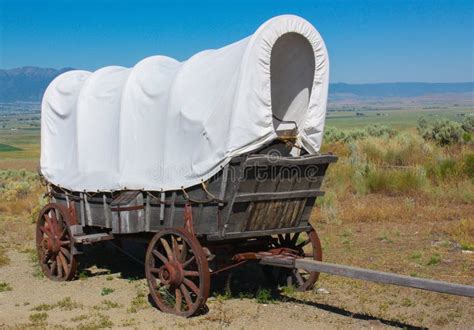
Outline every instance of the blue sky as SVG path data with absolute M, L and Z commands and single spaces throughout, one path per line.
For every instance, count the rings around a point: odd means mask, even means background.
M 320 31 L 328 47 L 331 63 L 331 81 L 352 83 L 409 81 L 450 82 L 474 81 L 474 0 L 431 1 L 427 0 L 314 1 L 204 1 L 45 1 L 0 0 L 0 69 L 31 65 L 56 68 L 71 67 L 92 70 L 108 65 L 132 66 L 144 57 L 161 54 L 184 60 L 200 50 L 220 47 L 252 34 L 261 23 L 276 15 L 290 13 L 305 17 Z

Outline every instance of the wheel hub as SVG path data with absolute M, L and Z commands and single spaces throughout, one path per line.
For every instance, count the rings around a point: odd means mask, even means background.
M 179 286 L 182 283 L 184 276 L 182 265 L 176 262 L 169 262 L 159 268 L 159 280 L 165 285 L 169 285 L 175 287 Z
M 43 249 L 49 252 L 49 253 L 56 254 L 59 252 L 60 244 L 59 240 L 57 238 L 51 239 L 50 239 L 46 237 L 42 239 L 42 245 Z

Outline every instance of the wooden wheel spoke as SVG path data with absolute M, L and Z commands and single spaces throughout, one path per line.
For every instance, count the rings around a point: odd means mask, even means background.
M 167 256 L 170 262 L 174 260 L 173 253 L 169 244 L 167 240 L 163 238 L 160 238 L 160 241 L 166 252 Z
M 197 271 L 186 271 L 186 269 L 184 272 L 184 276 L 194 277 L 198 277 L 199 276 L 199 272 Z
M 172 244 L 172 248 L 174 259 L 179 261 L 180 252 L 179 251 L 179 246 L 175 237 L 176 236 L 171 236 Z
M 175 304 L 175 308 L 177 312 L 179 312 L 181 311 L 182 303 L 182 294 L 180 289 L 178 288 L 176 288 L 175 291 L 175 298 L 176 296 Z
M 294 271 L 294 272 L 296 279 L 299 285 L 303 285 L 305 281 L 302 276 L 296 268 Z
M 44 215 L 45 221 L 48 226 L 49 231 L 52 233 L 54 232 L 54 227 L 52 223 L 52 220 L 49 214 L 45 213 Z
M 155 249 L 152 252 L 154 256 L 158 258 L 161 262 L 166 263 L 168 263 L 169 262 L 167 258 L 165 256 Z
M 57 275 L 57 264 L 56 257 L 51 264 L 50 272 L 53 276 L 56 272 Z
M 43 253 L 43 264 L 47 264 L 50 259 L 51 259 L 52 255 L 51 253 L 47 252 L 45 253 Z
M 183 263 L 185 262 L 187 255 L 187 251 L 188 247 L 186 241 L 184 240 L 182 240 L 181 250 L 179 256 L 179 261 Z
M 150 268 L 150 272 L 155 273 L 159 273 L 160 269 L 158 268 Z
M 66 275 L 68 271 L 68 264 L 64 255 L 60 252 L 59 254 L 59 258 L 63 269 L 65 274 Z
M 291 239 L 291 246 L 295 246 L 296 242 L 297 243 L 300 233 L 295 233 Z
M 71 260 L 72 256 L 70 252 L 66 248 L 62 247 L 60 247 L 60 250 L 63 255 L 68 259 L 66 260 Z
M 192 257 L 183 263 L 182 267 L 185 268 L 191 264 L 195 259 L 195 256 L 192 256 Z
M 50 212 L 50 216 L 52 227 L 52 232 L 58 234 L 59 226 L 59 218 L 56 213 L 57 212 L 56 209 L 52 209 Z
M 195 284 L 195 283 L 188 279 L 184 278 L 183 280 L 183 284 L 184 284 L 188 287 L 197 295 L 199 295 L 199 289 Z
M 286 233 L 285 236 L 285 242 L 288 243 L 290 242 L 290 233 Z
M 308 239 L 302 242 L 297 245 L 296 244 L 296 248 L 302 248 L 311 242 L 311 241 L 308 237 Z
M 67 232 L 67 227 L 65 227 L 59 236 L 60 239 L 65 237 L 65 236 Z
M 65 241 L 60 241 L 60 246 L 68 246 L 70 244 L 70 240 L 63 240 Z
M 278 234 L 279 245 L 282 245 L 284 242 L 284 238 L 282 234 Z
M 61 265 L 61 262 L 59 256 L 56 256 L 56 261 L 57 273 L 58 277 L 62 278 L 63 276 L 63 269 Z
M 40 226 L 40 230 L 50 238 L 54 237 L 53 236 L 53 235 L 49 230 L 48 228 L 44 226 Z
M 181 284 L 180 286 L 181 292 L 182 292 L 185 299 L 185 301 L 188 307 L 188 309 L 191 309 L 193 302 L 190 294 L 186 287 L 185 288 L 184 284 Z

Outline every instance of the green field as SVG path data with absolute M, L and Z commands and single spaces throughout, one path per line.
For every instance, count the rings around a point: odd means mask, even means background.
M 4 144 L 0 144 L 0 152 L 4 152 L 17 151 L 21 151 L 22 149 L 9 145 Z
M 416 127 L 417 121 L 421 116 L 426 117 L 429 121 L 444 118 L 455 121 L 462 121 L 463 117 L 462 114 L 474 114 L 474 109 L 470 108 L 455 109 L 447 108 L 441 109 L 420 109 L 398 110 L 364 111 L 356 111 L 364 115 L 362 116 L 357 116 L 355 111 L 329 111 L 326 121 L 327 125 L 343 129 L 346 128 L 359 128 L 375 124 L 381 124 L 389 126 L 396 129 L 407 129 Z
M 19 111 L 13 113 L 4 113 L 0 112 L 0 169 L 7 169 L 11 168 L 16 169 L 24 168 L 30 170 L 35 170 L 40 157 L 40 128 L 39 113 L 23 113 Z

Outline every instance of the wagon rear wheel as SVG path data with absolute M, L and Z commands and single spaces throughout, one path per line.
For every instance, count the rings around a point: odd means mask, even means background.
M 74 244 L 71 233 L 70 226 L 70 216 L 66 207 L 55 203 L 49 203 L 41 211 L 37 222 L 36 233 L 36 243 L 39 263 L 43 272 L 49 279 L 57 281 L 67 281 L 72 279 L 75 275 L 77 268 L 77 260 L 73 253 L 74 249 Z
M 173 228 L 160 231 L 154 236 L 147 249 L 145 268 L 146 276 L 152 298 L 161 311 L 187 317 L 191 316 L 204 306 L 208 297 L 210 288 L 210 276 L 207 259 L 200 244 L 196 238 L 186 230 Z
M 272 248 L 287 248 L 295 251 L 299 257 L 305 257 L 322 262 L 322 252 L 320 240 L 315 230 L 311 229 L 309 232 L 303 233 L 290 233 L 279 235 L 275 239 L 271 247 Z M 318 279 L 319 277 L 319 272 L 309 272 L 303 269 L 290 269 L 278 267 L 264 266 L 263 270 L 267 278 L 275 284 L 293 286 L 299 291 L 303 291 L 310 290 Z

